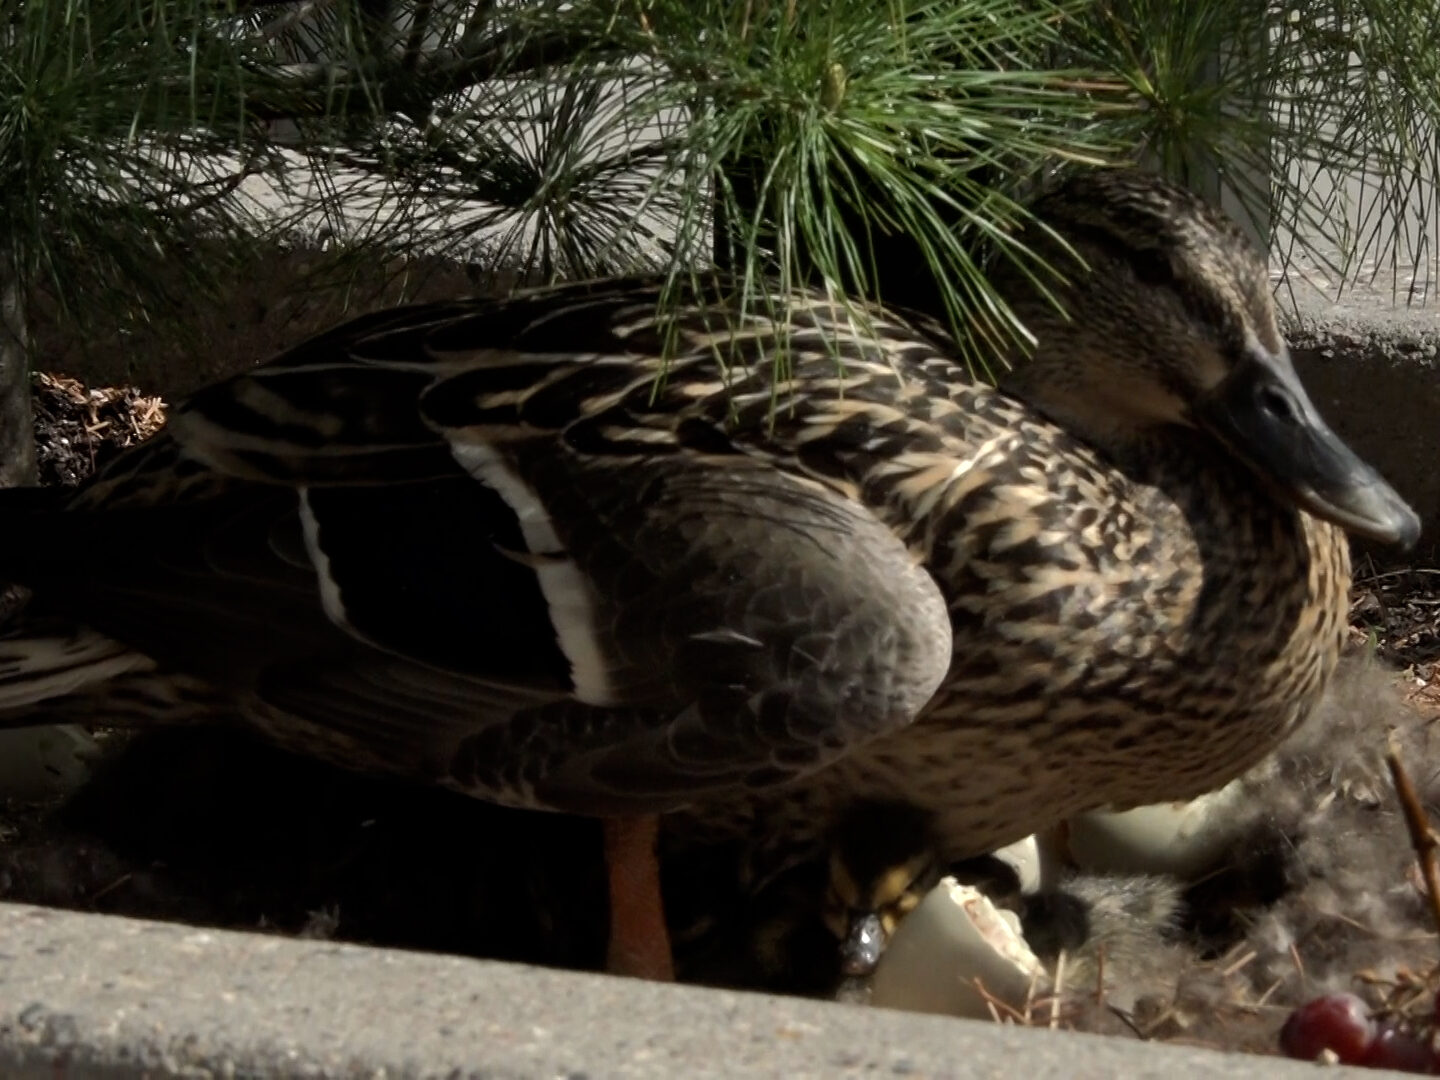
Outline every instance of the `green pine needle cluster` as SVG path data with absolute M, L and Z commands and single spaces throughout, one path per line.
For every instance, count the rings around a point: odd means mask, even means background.
M 193 301 L 194 288 L 219 284 L 231 259 L 255 244 L 271 226 L 243 196 L 243 180 L 279 164 L 245 117 L 246 50 L 205 3 L 107 3 L 102 0 L 0 0 L 0 32 L 7 42 L 0 54 L 0 262 L 6 273 L 60 306 L 65 317 L 82 319 L 101 311 L 143 318 L 152 310 Z M 207 248 L 204 260 L 191 256 L 199 245 Z
M 773 282 L 906 303 L 914 290 L 893 271 L 906 264 L 935 288 L 930 303 L 977 366 L 990 364 L 1025 337 L 988 285 L 990 259 L 1014 260 L 1041 286 L 1066 267 L 1043 267 L 1016 238 L 1028 193 L 1059 169 L 1139 162 L 1236 201 L 1283 252 L 1325 262 L 1344 278 L 1377 261 L 1432 263 L 1434 222 L 1401 222 L 1386 214 L 1415 194 L 1437 215 L 1440 0 L 607 0 L 0 0 L 0 215 L 5 265 L 79 314 L 105 302 L 151 312 L 223 277 L 226 258 L 302 221 L 355 251 L 436 254 L 544 280 L 666 269 L 676 282 L 715 262 L 738 274 L 756 303 L 773 302 Z M 1368 179 L 1362 229 L 1345 232 L 1342 202 L 1313 195 L 1359 173 Z M 292 197 L 284 218 L 258 211 L 249 181 L 262 177 Z M 1307 253 L 1294 240 L 1319 236 Z
M 856 0 L 732 3 L 652 2 L 627 44 L 659 73 L 652 86 L 650 108 L 682 110 L 691 119 L 669 163 L 676 175 L 709 179 L 690 186 L 677 211 L 682 234 L 703 233 L 720 220 L 715 255 L 759 289 L 768 278 L 786 287 L 810 282 L 839 295 L 902 300 L 887 284 L 877 249 L 896 236 L 907 238 L 940 287 L 939 304 L 980 360 L 1018 332 L 989 294 L 983 259 L 996 252 L 1023 262 L 1029 254 L 1012 239 L 1024 212 L 1016 198 L 1043 169 L 1067 162 L 1099 163 L 1123 149 L 1092 123 L 1096 114 L 1123 106 L 1111 89 L 1045 62 L 1068 15 L 1064 8 L 1002 0 L 937 0 L 884 4 Z

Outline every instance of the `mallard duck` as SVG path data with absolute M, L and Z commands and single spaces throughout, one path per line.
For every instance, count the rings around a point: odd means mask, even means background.
M 1000 266 L 995 279 L 1039 344 L 993 388 L 971 378 L 951 341 L 924 320 L 798 291 L 784 304 L 741 307 L 739 285 L 720 274 L 691 282 L 674 314 L 660 319 L 661 281 L 635 277 L 383 311 L 340 326 L 249 372 L 204 389 L 174 410 L 167 427 L 73 494 L 0 492 L 0 575 L 33 589 L 31 614 L 82 626 L 43 658 L 27 652 L 23 624 L 0 649 L 2 699 L 21 707 L 100 675 L 116 679 L 113 711 L 216 698 L 282 744 L 356 768 L 388 770 L 500 803 L 602 816 L 611 868 L 612 969 L 661 976 L 670 970 L 653 862 L 654 814 L 670 814 L 677 830 L 797 843 L 826 831 L 854 798 L 910 802 L 933 816 L 946 859 L 984 853 L 1085 808 L 1181 798 L 1226 781 L 1273 747 L 1311 707 L 1334 669 L 1344 628 L 1349 571 L 1343 528 L 1383 542 L 1413 543 L 1419 520 L 1394 491 L 1327 428 L 1299 384 L 1276 324 L 1265 264 L 1232 223 L 1180 189 L 1137 172 L 1079 172 L 1038 201 L 1026 242 L 1068 269 L 1051 302 L 1022 271 Z
M 1323 422 L 1298 381 L 1276 321 L 1266 264 L 1234 223 L 1185 191 L 1135 172 L 1078 174 L 1036 203 L 1032 246 L 1063 264 L 1062 241 L 1086 263 L 1057 290 L 1058 308 L 1039 298 L 1016 267 L 1000 266 L 994 280 L 1038 341 L 1032 355 L 1016 360 L 994 390 L 967 384 L 952 395 L 968 454 L 870 465 L 889 481 L 877 494 L 887 508 L 909 508 L 917 524 L 900 526 L 942 587 L 950 617 L 954 660 L 940 688 L 915 725 L 875 738 L 807 781 L 676 814 L 670 827 L 703 836 L 715 828 L 746 831 L 760 847 L 828 817 L 836 799 L 904 799 L 934 814 L 942 862 L 981 854 L 1091 807 L 1118 808 L 1189 798 L 1219 786 L 1265 755 L 1309 713 L 1335 669 L 1345 632 L 1350 559 L 1343 531 L 1407 547 L 1418 537 L 1418 517 Z

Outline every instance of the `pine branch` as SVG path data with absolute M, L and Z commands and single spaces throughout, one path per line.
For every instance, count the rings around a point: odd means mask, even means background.
M 421 120 L 428 115 L 435 100 L 500 77 L 523 75 L 576 62 L 583 56 L 604 56 L 591 36 L 566 30 L 538 33 L 507 27 L 487 37 L 450 46 L 393 57 L 377 57 L 354 62 L 293 63 L 266 66 L 262 86 L 246 93 L 246 114 L 263 121 L 342 115 L 371 110 L 380 102 L 386 110 Z M 608 54 L 618 57 L 619 49 Z

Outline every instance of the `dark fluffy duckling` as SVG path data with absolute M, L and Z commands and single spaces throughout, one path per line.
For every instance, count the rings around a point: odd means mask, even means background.
M 899 923 L 944 876 L 981 888 L 998 906 L 1021 910 L 1020 877 L 1006 861 L 989 855 L 945 864 L 938 855 L 941 849 L 931 817 L 908 803 L 858 802 L 844 812 L 828 843 L 826 891 L 820 914 L 840 944 L 840 971 L 847 976 L 864 976 L 872 973 L 885 945 Z

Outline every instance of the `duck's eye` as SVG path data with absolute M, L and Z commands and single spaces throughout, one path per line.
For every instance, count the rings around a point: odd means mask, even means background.
M 1169 287 L 1175 285 L 1175 272 L 1170 260 L 1164 253 L 1153 250 L 1137 250 L 1128 254 L 1134 275 L 1141 284 L 1158 287 Z
M 1294 423 L 1298 418 L 1296 408 L 1289 395 L 1282 390 L 1272 386 L 1261 386 L 1257 392 L 1257 402 L 1261 409 L 1275 420 L 1286 423 Z

